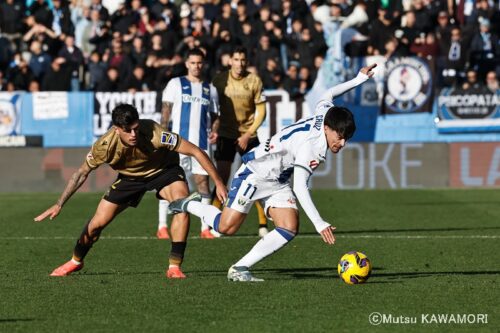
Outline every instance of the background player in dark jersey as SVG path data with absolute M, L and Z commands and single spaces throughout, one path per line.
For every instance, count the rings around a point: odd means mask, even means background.
M 257 130 L 265 119 L 266 112 L 265 97 L 262 93 L 263 87 L 262 82 L 258 75 L 251 73 L 247 71 L 247 49 L 241 46 L 237 46 L 232 50 L 230 62 L 231 67 L 229 71 L 222 72 L 216 75 L 212 82 L 218 93 L 220 109 L 220 116 L 212 128 L 217 136 L 215 156 L 218 171 L 226 185 L 230 175 L 231 167 L 237 151 L 241 156 L 260 144 L 257 135 Z M 262 238 L 268 232 L 266 219 L 262 205 L 257 200 L 256 204 L 259 218 L 259 234 Z M 215 200 L 214 205 L 220 208 L 220 204 Z
M 98 239 L 102 231 L 117 215 L 128 207 L 137 207 L 145 192 L 156 189 L 157 197 L 170 201 L 185 197 L 189 194 L 184 171 L 179 165 L 179 153 L 194 157 L 208 173 L 217 187 L 217 197 L 221 200 L 225 200 L 227 196 L 226 187 L 206 153 L 188 141 L 176 134 L 168 131 L 152 120 L 139 120 L 138 111 L 131 105 L 123 104 L 116 107 L 112 113 L 112 128 L 95 142 L 85 161 L 69 180 L 65 189 L 56 203 L 34 219 L 37 223 L 48 217 L 52 219 L 58 215 L 66 202 L 86 180 L 91 171 L 106 163 L 119 174 L 117 179 L 110 187 L 101 200 L 94 215 L 85 226 L 83 231 L 74 248 L 72 259 L 52 272 L 50 276 L 65 276 L 83 268 L 83 260 L 92 246 Z M 189 226 L 189 216 L 185 214 L 176 214 L 171 224 L 172 246 L 169 258 L 169 267 L 166 273 L 168 278 L 186 278 L 180 268 L 183 260 Z

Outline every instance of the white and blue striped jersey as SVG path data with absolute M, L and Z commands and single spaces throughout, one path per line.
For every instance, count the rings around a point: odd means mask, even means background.
M 300 120 L 293 124 L 281 130 L 264 143 L 261 144 L 243 156 L 243 161 L 249 169 L 263 179 L 277 181 L 281 183 L 287 183 L 293 173 L 293 167 L 298 166 L 303 168 L 312 174 L 319 165 L 325 161 L 328 147 L 324 130 L 324 117 L 329 108 L 334 105 L 331 101 L 324 100 L 317 104 L 315 115 L 305 119 Z
M 162 96 L 162 102 L 168 102 L 173 103 L 171 118 L 172 126 L 171 131 L 178 134 L 183 138 L 191 142 L 204 150 L 208 150 L 208 135 L 210 128 L 210 112 L 218 113 L 218 98 L 216 90 L 210 83 L 206 82 L 195 83 L 190 81 L 184 76 L 171 79 L 164 90 Z

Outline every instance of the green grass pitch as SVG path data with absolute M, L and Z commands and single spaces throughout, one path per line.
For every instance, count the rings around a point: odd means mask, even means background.
M 232 283 L 225 280 L 228 267 L 248 251 L 257 240 L 257 223 L 253 211 L 237 236 L 214 240 L 198 239 L 199 219 L 193 218 L 183 269 L 189 278 L 182 281 L 167 280 L 164 275 L 170 248 L 170 242 L 155 239 L 157 219 L 157 202 L 152 194 L 146 195 L 139 208 L 126 210 L 103 233 L 101 239 L 89 253 L 83 270 L 66 278 L 52 278 L 47 276 L 54 268 L 68 260 L 83 224 L 93 213 L 101 194 L 76 193 L 56 220 L 34 223 L 33 218 L 54 202 L 58 194 L 0 194 L 0 332 L 307 332 L 499 332 L 500 322 L 499 290 L 500 262 L 500 190 L 434 190 L 374 191 L 313 191 L 313 197 L 323 217 L 337 227 L 337 244 L 329 247 L 323 243 L 303 213 L 300 236 L 280 251 L 253 267 L 254 274 L 267 280 L 256 284 Z M 349 250 L 363 251 L 371 259 L 373 266 L 372 276 L 365 285 L 348 286 L 337 277 L 336 268 L 339 257 Z M 444 323 L 420 322 L 425 314 L 487 314 L 487 323 Z M 392 321 L 376 325 L 369 324 L 369 315 L 374 312 L 392 316 Z M 394 323 L 398 316 L 416 318 L 417 323 Z

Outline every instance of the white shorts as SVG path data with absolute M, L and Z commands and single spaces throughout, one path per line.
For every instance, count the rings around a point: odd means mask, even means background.
M 260 178 L 243 164 L 236 173 L 232 181 L 228 195 L 228 201 L 226 206 L 246 214 L 249 212 L 252 205 L 255 201 L 259 200 L 263 202 L 266 215 L 269 219 L 268 210 L 270 207 L 281 208 L 290 208 L 297 209 L 296 198 L 292 190 L 289 182 L 283 184 L 276 181 L 267 180 Z
M 208 175 L 208 174 L 202 167 L 194 157 L 188 156 L 187 155 L 179 154 L 180 161 L 180 165 L 184 170 L 187 174 L 188 173 L 199 175 Z M 208 155 L 208 151 L 204 151 L 207 153 Z

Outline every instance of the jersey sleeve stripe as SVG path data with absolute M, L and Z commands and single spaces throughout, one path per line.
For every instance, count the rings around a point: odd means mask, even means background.
M 294 167 L 299 167 L 305 170 L 310 174 L 312 175 L 312 173 L 313 173 L 311 169 L 302 165 L 298 164 L 293 164 Z

